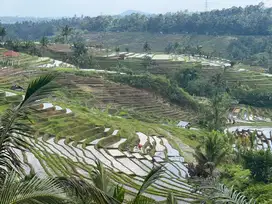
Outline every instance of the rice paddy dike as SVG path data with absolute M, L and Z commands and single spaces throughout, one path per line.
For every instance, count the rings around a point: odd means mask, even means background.
M 145 177 L 153 166 L 164 164 L 165 174 L 147 190 L 145 195 L 161 202 L 165 201 L 168 192 L 172 192 L 180 203 L 192 203 L 201 195 L 196 192 L 192 193 L 193 188 L 187 181 L 188 172 L 186 167 L 187 163 L 193 161 L 193 153 L 195 148 L 205 132 L 201 130 L 191 130 L 175 127 L 178 120 L 192 121 L 198 116 L 192 111 L 173 104 L 150 91 L 136 88 L 127 85 L 114 82 L 109 80 L 108 73 L 90 70 L 78 70 L 68 64 L 57 62 L 48 58 L 41 58 L 20 54 L 19 58 L 15 60 L 13 64 L 1 64 L 0 79 L 0 111 L 1 115 L 10 105 L 15 105 L 22 99 L 24 92 L 11 90 L 11 86 L 18 85 L 25 88 L 30 80 L 49 71 L 55 74 L 59 89 L 46 100 L 38 102 L 37 107 L 40 111 L 31 115 L 31 119 L 36 133 L 33 139 L 28 139 L 31 146 L 28 151 L 16 151 L 24 164 L 25 174 L 35 173 L 41 176 L 65 176 L 73 175 L 87 180 L 91 180 L 89 172 L 95 165 L 95 160 L 100 160 L 109 171 L 110 177 L 114 182 L 123 184 L 129 195 L 135 195 Z M 270 117 L 270 110 L 263 110 L 256 108 L 245 107 L 246 110 L 251 110 L 255 115 Z M 205 71 L 218 71 L 219 67 L 209 68 Z M 233 74 L 238 72 L 242 76 L 244 72 L 234 69 Z M 253 71 L 252 76 L 261 74 Z M 245 116 L 239 112 L 238 117 Z M 6 50 L 0 50 L 0 54 L 4 52 Z M 266 78 L 270 76 L 261 75 Z M 272 82 L 267 80 L 267 84 Z

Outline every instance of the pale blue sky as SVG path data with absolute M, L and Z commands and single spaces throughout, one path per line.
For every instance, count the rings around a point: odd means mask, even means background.
M 80 15 L 96 16 L 101 14 L 118 14 L 124 11 L 129 10 L 139 10 L 150 13 L 156 13 L 175 12 L 175 11 L 188 9 L 190 11 L 199 11 L 204 10 L 204 5 L 205 0 L 0 0 L 1 10 L 0 16 L 26 16 L 49 17 L 72 16 L 75 14 Z M 250 4 L 258 4 L 261 0 L 208 0 L 210 9 L 219 8 L 229 7 L 234 6 L 244 6 Z M 263 0 L 268 1 L 272 2 L 272 0 Z

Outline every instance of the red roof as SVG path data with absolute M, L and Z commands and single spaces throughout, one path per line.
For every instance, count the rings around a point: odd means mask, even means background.
M 18 57 L 19 55 L 19 53 L 18 52 L 10 51 L 12 50 L 5 52 L 2 54 L 6 57 Z

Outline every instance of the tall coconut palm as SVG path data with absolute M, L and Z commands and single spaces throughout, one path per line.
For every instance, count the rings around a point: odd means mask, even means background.
M 45 36 L 43 36 L 40 41 L 41 46 L 43 47 L 47 47 L 49 43 L 49 41 L 47 37 Z
M 66 26 L 62 28 L 61 36 L 62 35 L 65 39 L 66 44 L 67 42 L 68 36 L 71 34 L 73 29 L 67 25 Z
M 45 47 L 46 49 L 49 43 L 49 41 L 47 37 L 45 36 L 43 36 L 40 41 L 41 47 L 44 55 L 44 53 Z
M 120 50 L 121 49 L 117 46 L 115 49 L 116 55 L 117 56 L 119 56 Z
M 4 38 L 7 34 L 6 29 L 2 27 L 2 29 L 0 26 L 0 32 L 1 40 L 4 41 Z
M 10 172 L 12 173 L 6 174 L 4 181 L 0 184 L 0 198 L 1 204 L 24 204 L 29 203 L 29 204 L 33 203 L 38 204 L 61 204 L 68 203 L 68 199 L 66 193 L 65 195 L 64 190 L 54 179 L 50 178 L 41 179 L 35 176 L 29 180 L 20 180 L 15 172 Z
M 15 149 L 24 149 L 30 146 L 29 145 L 24 138 L 25 137 L 31 138 L 33 134 L 33 130 L 27 122 L 28 116 L 32 109 L 33 105 L 37 103 L 37 101 L 42 99 L 48 96 L 56 88 L 51 83 L 55 76 L 48 74 L 38 78 L 34 80 L 29 84 L 27 89 L 25 95 L 24 99 L 14 108 L 9 108 L 3 115 L 0 120 L 0 178 L 4 179 L 7 173 L 11 170 L 15 171 L 20 172 L 21 167 L 21 163 L 16 153 L 15 154 Z
M 151 52 L 151 48 L 148 42 L 146 41 L 143 46 L 143 51 L 147 53 L 150 53 Z

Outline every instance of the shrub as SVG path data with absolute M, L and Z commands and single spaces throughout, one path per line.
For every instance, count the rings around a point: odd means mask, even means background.
M 222 167 L 223 169 L 221 172 L 221 177 L 224 183 L 228 185 L 226 186 L 233 186 L 241 191 L 242 191 L 248 186 L 249 186 L 251 180 L 250 179 L 250 174 L 251 176 L 250 170 L 246 169 L 242 169 L 244 168 L 240 165 L 235 165 L 227 164 Z
M 253 197 L 256 198 L 257 203 L 261 203 L 262 204 L 267 203 L 267 204 L 272 202 L 272 193 L 271 195 L 272 189 L 272 184 L 265 184 L 259 183 L 261 184 L 254 184 L 245 190 L 245 195 L 249 197 Z
M 242 154 L 242 156 L 244 160 L 244 168 L 249 169 L 252 177 L 255 181 L 269 183 L 267 182 L 271 181 L 272 173 L 272 154 L 270 150 L 269 149 L 265 151 L 264 150 L 256 151 L 248 151 Z

